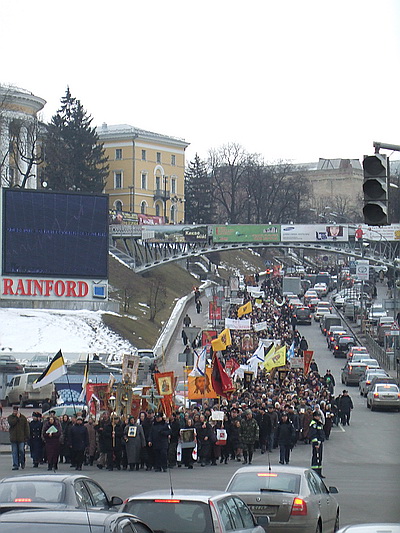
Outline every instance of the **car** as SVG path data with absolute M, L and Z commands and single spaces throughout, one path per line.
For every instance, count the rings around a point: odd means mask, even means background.
M 332 326 L 330 330 L 327 332 L 326 337 L 326 341 L 330 350 L 332 349 L 335 342 L 341 335 L 348 335 L 348 331 L 341 326 Z
M 366 354 L 368 353 L 368 349 L 366 347 L 362 346 L 353 346 L 349 351 L 347 355 L 347 358 L 350 359 L 356 354 L 362 354 L 362 353 Z
M 379 368 L 380 365 L 376 359 L 371 358 L 370 354 L 357 354 L 352 357 L 351 362 L 353 363 L 362 362 L 369 366 L 371 368 Z
M 308 305 L 311 311 L 314 312 L 317 307 L 320 300 L 318 297 L 313 297 L 308 300 Z
M 319 297 L 322 296 L 326 296 L 328 292 L 328 285 L 327 287 L 326 283 L 317 283 L 313 288 L 317 293 Z
M 382 369 L 368 369 L 367 371 L 366 369 L 364 374 L 360 376 L 359 387 L 360 395 L 366 397 L 367 395 L 368 388 L 371 383 L 373 377 L 386 377 L 389 375 Z
M 314 320 L 318 322 L 323 315 L 327 314 L 331 314 L 331 307 L 321 306 L 321 302 L 319 302 L 319 303 L 314 314 Z
M 137 517 L 130 514 L 106 511 L 76 510 L 41 510 L 35 509 L 30 511 L 26 510 L 8 512 L 0 515 L 0 531 L 3 533 L 23 533 L 28 528 L 31 533 L 53 533 L 58 530 L 63 533 L 153 533 L 148 525 Z
M 30 372 L 28 373 L 20 374 L 12 377 L 6 388 L 5 395 L 5 399 L 6 405 L 18 404 L 22 406 L 33 404 L 40 405 L 45 399 L 49 398 L 53 399 L 55 395 L 55 388 L 54 383 L 50 383 L 38 388 L 33 388 L 34 382 L 41 376 L 41 372 Z
M 268 517 L 261 517 L 257 522 L 248 506 L 237 496 L 221 491 L 174 489 L 172 495 L 170 490 L 155 490 L 128 497 L 120 509 L 121 512 L 131 513 L 139 517 L 155 531 L 159 531 L 163 533 L 224 533 L 228 531 L 244 533 L 265 533 L 269 522 Z
M 369 523 L 365 524 L 355 524 L 346 526 L 337 531 L 337 533 L 400 533 L 400 524 L 392 523 Z
M 152 349 L 138 349 L 137 351 L 137 355 L 141 358 L 146 357 L 153 361 L 157 359 L 157 357 L 155 353 Z
M 326 314 L 321 317 L 320 322 L 320 327 L 323 334 L 326 335 L 328 330 L 331 326 L 341 326 L 342 324 L 341 319 L 337 315 L 331 314 Z
M 311 468 L 295 467 L 284 465 L 274 466 L 263 465 L 259 466 L 250 466 L 239 468 L 233 475 L 228 483 L 226 490 L 241 497 L 248 505 L 256 517 L 268 516 L 270 520 L 268 531 L 274 533 L 289 531 L 293 533 L 316 532 L 335 532 L 339 527 L 339 505 L 333 494 L 338 492 L 335 487 L 327 488 L 322 479 Z
M 303 306 L 295 308 L 293 313 L 293 317 L 296 317 L 298 325 L 299 324 L 306 324 L 311 325 L 312 321 L 312 317 L 311 312 L 309 308 L 304 306 Z
M 54 411 L 54 413 L 57 418 L 61 418 L 65 414 L 70 417 L 78 413 L 82 413 L 83 410 L 88 411 L 87 405 L 78 403 L 80 404 L 57 405 L 59 406 L 52 407 L 48 410 L 42 413 L 42 418 L 45 418 L 49 416 L 51 411 Z
M 35 354 L 31 359 L 25 361 L 25 367 L 28 367 L 33 369 L 36 368 L 40 368 L 45 369 L 52 360 L 54 357 L 54 355 L 39 354 Z
M 357 363 L 347 362 L 345 366 L 342 370 L 341 377 L 341 382 L 346 385 L 353 384 L 358 384 L 361 376 L 364 374 L 368 367 L 363 363 Z
M 371 380 L 371 383 L 366 387 L 366 391 L 367 393 L 375 387 L 375 385 L 380 384 L 393 384 L 398 385 L 398 382 L 394 377 L 390 376 L 373 376 Z
M 14 509 L 40 508 L 55 509 L 79 508 L 94 509 L 115 509 L 123 503 L 122 499 L 116 496 L 109 498 L 103 488 L 95 481 L 88 476 L 63 474 L 24 475 L 0 479 L 0 514 L 6 511 Z
M 379 320 L 383 317 L 387 317 L 388 316 L 387 312 L 384 308 L 383 305 L 377 304 L 375 304 L 371 306 L 371 307 L 368 314 L 368 320 L 373 324 L 378 324 Z
M 370 408 L 372 411 L 379 407 L 379 408 L 384 407 L 395 408 L 398 412 L 400 409 L 400 390 L 397 384 L 383 383 L 376 383 L 373 388 L 368 391 L 367 396 L 367 408 Z
M 351 347 L 355 345 L 356 341 L 354 337 L 350 335 L 343 335 L 339 337 L 338 337 L 333 346 L 333 353 L 335 358 L 340 357 L 347 357 L 347 353 Z
M 317 291 L 316 291 L 312 289 L 308 289 L 305 294 L 304 297 L 304 301 L 308 300 L 312 298 L 319 298 Z

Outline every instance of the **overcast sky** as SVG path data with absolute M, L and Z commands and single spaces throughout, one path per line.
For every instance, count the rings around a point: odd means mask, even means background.
M 47 122 L 56 111 L 67 86 L 92 116 L 94 125 L 125 123 L 156 132 L 183 138 L 191 144 L 187 151 L 187 161 L 196 153 L 205 158 L 209 149 L 231 142 L 240 143 L 247 151 L 261 154 L 269 163 L 282 159 L 297 162 L 316 161 L 320 158 L 359 158 L 373 151 L 373 140 L 400 145 L 399 118 L 400 2 L 395 0 L 278 0 L 169 0 L 122 0 L 111 2 L 86 0 L 63 2 L 51 0 L 2 0 L 0 8 L 1 83 L 22 87 L 45 99 L 44 118 Z

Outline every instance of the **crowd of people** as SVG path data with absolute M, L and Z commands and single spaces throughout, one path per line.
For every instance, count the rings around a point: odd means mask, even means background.
M 167 468 L 184 467 L 191 469 L 196 464 L 202 467 L 235 461 L 251 465 L 255 453 L 270 453 L 279 448 L 279 463 L 288 464 L 294 446 L 304 444 L 312 446 L 312 468 L 322 476 L 322 442 L 329 440 L 333 424 L 350 424 L 350 415 L 353 405 L 347 391 L 335 396 L 335 379 L 328 369 L 322 376 L 314 359 L 307 375 L 300 369 L 286 368 L 284 372 L 259 370 L 250 383 L 240 382 L 236 391 L 220 402 L 204 400 L 187 408 L 181 407 L 168 418 L 162 413 L 149 409 L 140 413 L 138 418 L 131 416 L 124 417 L 104 412 L 97 421 L 84 413 L 71 417 L 64 415 L 60 421 L 52 414 L 42 421 L 40 413 L 34 412 L 29 423 L 16 406 L 8 418 L 13 455 L 13 469 L 25 468 L 24 444 L 29 443 L 34 468 L 46 463 L 49 470 L 57 470 L 59 463 L 65 463 L 80 471 L 83 466 L 96 464 L 99 469 L 117 470 L 126 469 L 165 472 Z M 253 323 L 266 322 L 266 329 L 262 331 L 231 331 L 232 345 L 220 354 L 222 363 L 233 358 L 242 365 L 257 347 L 260 337 L 277 340 L 289 347 L 294 343 L 295 355 L 300 356 L 309 345 L 293 325 L 291 308 L 282 295 L 278 280 L 270 279 L 260 285 L 264 295 L 255 297 L 245 290 L 240 293 L 244 302 L 252 301 L 252 311 L 246 316 Z M 236 319 L 238 306 L 232 305 L 229 316 Z M 186 315 L 185 320 L 190 326 L 190 317 Z

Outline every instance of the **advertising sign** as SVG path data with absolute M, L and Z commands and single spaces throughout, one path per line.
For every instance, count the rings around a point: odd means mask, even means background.
M 138 224 L 143 225 L 160 225 L 164 223 L 164 217 L 151 215 L 138 214 L 137 216 L 138 220 Z
M 281 238 L 282 242 L 332 242 L 336 241 L 341 242 L 348 242 L 348 225 L 318 224 L 316 225 L 281 225 Z
M 270 225 L 223 225 L 219 226 L 217 225 L 213 227 L 213 239 L 214 243 L 227 242 L 235 243 L 254 242 L 280 242 L 280 225 Z
M 207 242 L 208 232 L 207 226 L 172 225 L 159 225 L 150 227 L 148 224 L 147 226 L 142 228 L 142 239 L 148 242 L 179 242 L 183 243 L 192 242 Z
M 400 224 L 392 224 L 388 226 L 373 226 L 363 225 L 361 226 L 363 233 L 363 238 L 368 240 L 377 241 L 400 241 Z
M 369 261 L 367 260 L 357 260 L 356 263 L 356 276 L 357 280 L 362 281 L 368 281 L 369 279 Z

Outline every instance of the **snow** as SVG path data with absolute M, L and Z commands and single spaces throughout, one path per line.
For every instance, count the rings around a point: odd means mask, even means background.
M 115 354 L 134 351 L 134 346 L 128 341 L 124 339 L 105 326 L 102 321 L 103 311 L 89 311 L 85 310 L 77 311 L 37 310 L 31 309 L 0 308 L 0 352 L 29 352 L 33 354 L 40 352 L 56 353 L 61 349 L 63 353 L 77 353 L 76 360 L 79 353 L 102 353 Z

